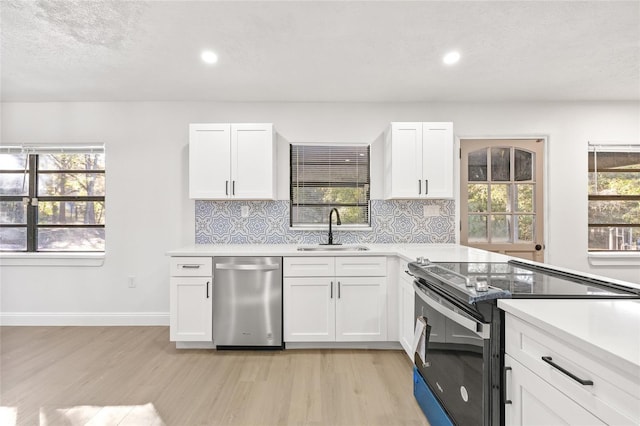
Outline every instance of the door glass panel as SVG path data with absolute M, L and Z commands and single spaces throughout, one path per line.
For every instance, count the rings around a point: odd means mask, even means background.
M 519 212 L 534 213 L 534 185 L 530 184 L 515 184 L 516 196 L 516 206 L 515 211 Z
M 511 212 L 510 194 L 510 190 L 509 192 L 510 185 L 500 184 L 491 185 L 491 212 Z
M 487 215 L 469 215 L 468 220 L 468 241 L 479 242 L 488 242 L 487 233 Z
M 506 215 L 491 215 L 491 242 L 508 242 L 511 240 L 510 235 L 510 223 L 511 217 Z
M 491 181 L 510 181 L 510 148 L 491 148 Z
M 514 175 L 515 173 L 514 181 L 525 181 L 533 179 L 533 153 L 523 150 L 515 149 L 514 156 Z
M 515 224 L 517 228 L 517 241 L 522 242 L 534 242 L 534 215 L 518 215 L 514 216 Z
M 481 150 L 475 151 L 468 154 L 468 181 L 487 181 L 487 152 L 486 148 Z
M 488 211 L 488 185 L 484 184 L 468 184 L 468 212 L 484 212 Z

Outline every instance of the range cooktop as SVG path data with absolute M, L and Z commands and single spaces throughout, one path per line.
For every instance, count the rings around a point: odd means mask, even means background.
M 601 280 L 517 261 L 512 260 L 506 263 L 466 262 L 412 262 L 410 269 L 419 280 L 430 282 L 438 282 L 438 285 L 451 288 L 458 292 L 466 292 L 470 301 L 508 297 L 515 298 L 640 298 L 640 290 L 627 287 Z

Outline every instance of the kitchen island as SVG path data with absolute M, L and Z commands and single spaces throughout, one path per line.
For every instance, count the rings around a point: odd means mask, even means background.
M 498 301 L 498 307 L 505 311 L 505 369 L 505 394 L 510 403 L 505 405 L 507 424 L 522 424 L 535 418 L 539 424 L 558 424 L 561 420 L 571 424 L 601 424 L 640 425 L 640 300 L 575 300 L 565 299 L 543 300 L 516 300 L 504 299 Z

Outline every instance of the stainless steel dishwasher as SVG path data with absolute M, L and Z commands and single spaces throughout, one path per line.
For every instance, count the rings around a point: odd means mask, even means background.
M 214 343 L 218 349 L 233 348 L 283 348 L 282 301 L 282 257 L 214 257 L 213 309 L 213 335 Z

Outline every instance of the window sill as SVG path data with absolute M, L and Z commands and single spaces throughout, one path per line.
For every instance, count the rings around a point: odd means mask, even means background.
M 592 252 L 588 253 L 588 261 L 590 265 L 597 266 L 629 266 L 640 265 L 640 251 L 625 251 L 623 252 Z
M 335 225 L 331 228 L 334 233 L 338 233 L 342 231 L 372 231 L 372 227 L 368 225 Z M 313 231 L 328 232 L 328 225 L 301 225 L 299 226 L 290 226 L 288 231 Z
M 0 254 L 0 266 L 85 266 L 94 267 L 103 266 L 105 258 L 105 252 L 91 253 L 62 253 L 58 252 L 36 253 L 12 253 L 6 252 Z

